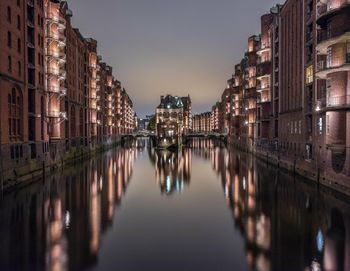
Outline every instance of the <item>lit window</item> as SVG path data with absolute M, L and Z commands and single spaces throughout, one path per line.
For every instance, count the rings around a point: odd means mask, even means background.
M 310 65 L 310 66 L 306 68 L 306 84 L 309 84 L 313 82 L 313 65 Z
M 318 122 L 319 130 L 319 134 L 322 135 L 323 131 L 323 124 L 322 117 L 320 117 Z

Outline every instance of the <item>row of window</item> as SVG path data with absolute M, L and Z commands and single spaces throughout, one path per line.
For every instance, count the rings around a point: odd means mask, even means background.
M 12 23 L 12 11 L 10 6 L 8 6 L 6 12 L 6 18 L 9 23 Z M 38 24 L 42 29 L 44 26 L 44 19 L 39 14 L 38 16 Z M 17 29 L 20 30 L 21 28 L 21 19 L 20 15 L 17 15 Z M 37 3 L 42 9 L 43 7 L 43 2 L 42 0 L 38 0 Z M 20 0 L 17 0 L 17 6 L 20 7 Z
M 13 44 L 12 37 L 12 33 L 9 31 L 8 30 L 7 37 L 7 46 L 10 48 L 12 48 Z M 21 53 L 22 49 L 21 51 L 21 39 L 19 38 L 17 38 L 17 52 L 20 53 Z
M 7 9 L 6 18 L 9 23 L 12 23 L 12 12 L 11 7 L 8 6 Z M 21 19 L 19 15 L 17 15 L 17 29 L 20 30 L 21 28 Z M 17 0 L 17 4 L 19 7 L 19 0 Z
M 289 134 L 298 134 L 300 135 L 302 131 L 302 124 L 301 120 L 297 121 L 292 121 L 287 123 L 287 127 L 289 132 L 291 133 Z
M 15 140 L 19 138 L 22 134 L 22 127 L 21 118 L 23 105 L 22 100 L 22 96 L 19 90 L 13 88 L 11 92 L 8 96 L 8 116 L 9 116 L 8 120 L 9 128 L 8 130 L 10 138 Z
M 12 58 L 11 56 L 8 56 L 8 72 L 12 73 L 13 69 Z M 17 66 L 18 76 L 22 76 L 22 65 L 20 61 L 17 61 Z
M 12 145 L 10 148 L 10 155 L 11 159 L 16 159 L 23 158 L 23 146 L 21 145 Z

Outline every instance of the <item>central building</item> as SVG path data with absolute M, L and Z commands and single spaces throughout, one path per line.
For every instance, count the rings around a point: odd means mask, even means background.
M 181 140 L 182 136 L 186 135 L 192 128 L 192 124 L 191 107 L 191 101 L 190 97 L 181 97 L 169 95 L 165 96 L 161 96 L 160 104 L 156 109 L 156 133 L 158 140 L 158 145 L 165 147 L 170 146 L 174 144 L 178 145 Z

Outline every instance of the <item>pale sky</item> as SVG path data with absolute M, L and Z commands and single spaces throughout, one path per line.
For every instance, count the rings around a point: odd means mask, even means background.
M 153 112 L 159 103 L 159 98 L 161 94 L 186 95 L 190 94 L 193 104 L 193 113 L 198 113 L 210 110 L 211 106 L 219 99 L 228 79 L 233 72 L 234 65 L 243 57 L 248 37 L 254 34 L 259 34 L 260 22 L 260 16 L 269 11 L 270 7 L 279 2 L 272 0 L 68 0 L 69 5 L 73 12 L 73 26 L 79 29 L 85 37 L 95 38 L 98 42 L 98 53 L 102 56 L 104 61 L 113 67 L 115 77 L 122 82 L 134 102 L 135 109 L 140 117 Z

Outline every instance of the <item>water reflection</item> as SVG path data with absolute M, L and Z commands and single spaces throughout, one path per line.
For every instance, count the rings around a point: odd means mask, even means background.
M 212 168 L 220 175 L 223 189 L 227 204 L 232 213 L 235 226 L 245 238 L 245 247 L 246 261 L 250 269 L 263 271 L 272 270 L 327 270 L 331 271 L 340 270 L 350 270 L 350 233 L 349 206 L 347 200 L 341 200 L 327 193 L 319 192 L 304 180 L 297 179 L 289 174 L 271 168 L 267 169 L 268 165 L 255 159 L 251 156 L 233 150 L 229 151 L 220 144 L 201 140 L 194 140 L 192 146 L 199 149 L 193 151 L 203 158 L 211 160 Z M 211 148 L 209 157 L 207 148 Z
M 189 185 L 191 177 L 192 164 L 191 151 L 188 149 L 183 149 L 179 151 L 175 151 L 173 152 L 165 150 L 158 150 L 152 149 L 149 153 L 151 162 L 152 161 L 155 168 L 155 177 L 156 181 L 160 188 L 162 194 L 170 195 L 174 193 L 180 194 L 184 189 L 184 187 Z
M 139 157 L 138 165 L 155 176 L 157 194 L 170 195 L 181 193 L 188 196 L 190 190 L 203 186 L 197 193 L 210 192 L 212 188 L 204 187 L 202 168 L 194 167 L 193 163 L 211 166 L 214 173 L 212 183 L 222 187 L 222 193 L 229 211 L 224 214 L 233 224 L 233 231 L 217 232 L 218 236 L 224 236 L 228 243 L 237 241 L 237 235 L 245 241 L 243 247 L 233 246 L 236 250 L 230 251 L 228 257 L 243 251 L 245 256 L 237 266 L 247 266 L 247 270 L 267 271 L 272 270 L 325 270 L 329 271 L 350 270 L 350 206 L 348 201 L 329 192 L 319 191 L 305 181 L 273 168 L 247 154 L 228 149 L 220 142 L 195 138 L 189 146 L 178 152 L 157 151 L 151 148 L 147 140 L 137 140 L 124 147 L 107 153 L 59 173 L 44 181 L 35 183 L 27 187 L 7 194 L 0 203 L 0 270 L 81 270 L 91 268 L 102 269 L 101 255 L 102 239 L 120 219 L 121 203 L 131 203 L 125 196 L 131 180 L 135 187 L 144 185 L 143 175 L 132 179 L 136 167 L 135 162 Z M 220 247 L 221 243 L 214 243 L 216 239 L 208 235 L 208 239 L 199 244 L 193 243 L 192 235 L 187 235 L 187 242 L 181 244 L 183 248 L 190 247 L 192 256 L 205 255 L 209 260 L 214 254 L 204 254 L 211 247 Z M 160 219 L 146 228 L 150 236 L 164 236 L 157 240 L 153 239 L 149 247 L 171 240 L 175 242 L 183 228 L 174 227 L 172 235 L 167 234 L 166 227 L 161 227 L 165 232 L 159 232 L 156 223 L 163 225 L 164 220 Z M 198 202 L 203 198 L 197 197 L 197 203 L 192 205 L 191 199 L 187 198 L 182 211 L 190 216 L 196 214 L 221 211 L 208 208 L 210 202 Z M 164 202 L 164 196 L 152 206 L 142 206 L 130 215 L 135 219 L 152 208 L 154 217 L 165 215 L 166 211 L 155 207 Z M 166 204 L 171 204 L 175 224 L 182 222 L 175 220 L 185 217 L 173 206 L 178 206 L 184 198 L 174 197 L 172 201 L 165 199 Z M 155 189 L 153 180 L 147 184 L 149 190 L 142 191 L 146 198 L 152 197 L 150 191 Z M 147 261 L 159 262 L 158 255 L 153 255 L 151 251 L 147 253 Z M 221 270 L 235 270 L 236 263 L 229 266 L 222 266 Z M 199 266 L 194 263 L 192 270 L 206 270 L 206 266 Z M 208 231 L 214 225 L 200 225 L 200 229 Z M 126 265 L 122 265 L 120 270 L 135 270 Z M 153 247 L 155 251 L 164 251 L 163 246 Z M 129 249 L 134 252 L 135 245 L 131 242 Z M 131 231 L 131 225 L 127 225 L 124 230 Z M 206 206 L 206 210 L 200 210 L 201 206 Z M 119 240 L 113 240 L 116 247 Z M 168 262 L 168 267 L 175 263 Z M 218 221 L 211 223 L 224 223 Z
M 100 237 L 111 225 L 127 188 L 133 172 L 133 163 L 137 156 L 135 149 L 131 147 L 108 153 L 102 157 L 75 167 L 58 174 L 43 182 L 35 183 L 23 189 L 6 195 L 1 203 L 0 214 L 0 270 L 81 270 L 97 263 L 97 255 L 100 245 Z

